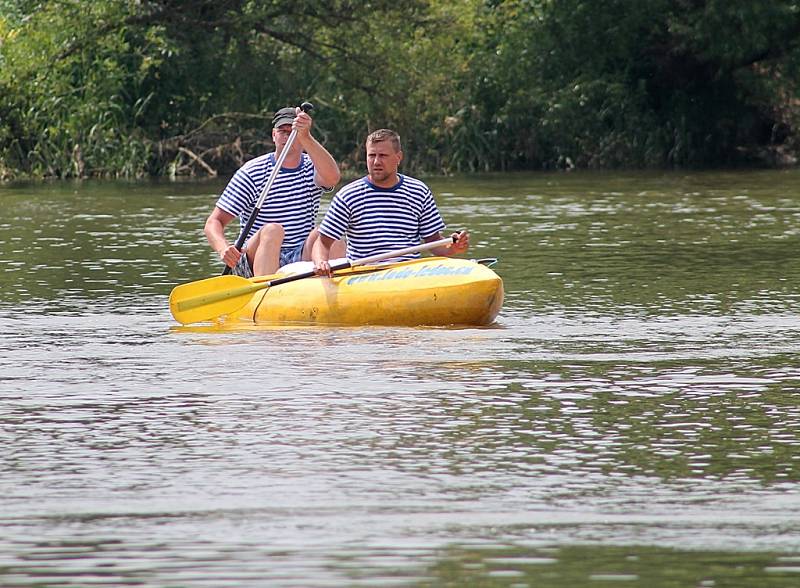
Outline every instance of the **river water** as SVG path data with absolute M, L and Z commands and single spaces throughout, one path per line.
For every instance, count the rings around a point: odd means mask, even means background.
M 174 285 L 216 275 L 222 268 L 205 244 L 201 228 L 221 183 L 69 183 L 0 185 L 0 586 L 279 587 L 353 586 L 613 587 L 795 587 L 800 577 L 800 171 L 519 174 L 428 179 L 450 229 L 469 228 L 475 257 L 497 257 L 507 299 L 496 324 L 487 328 L 253 328 L 234 331 L 176 325 L 166 299 Z

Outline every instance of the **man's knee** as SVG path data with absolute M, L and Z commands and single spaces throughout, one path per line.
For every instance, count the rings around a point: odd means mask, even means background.
M 285 232 L 281 224 L 276 223 L 268 223 L 259 229 L 259 242 L 261 243 L 278 241 L 279 243 L 282 242 L 285 235 Z

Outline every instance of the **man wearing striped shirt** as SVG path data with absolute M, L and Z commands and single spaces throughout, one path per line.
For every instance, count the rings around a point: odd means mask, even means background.
M 331 275 L 329 259 L 339 256 L 332 250 L 338 241 L 345 237 L 347 241 L 346 256 L 351 260 L 372 256 L 441 239 L 445 226 L 434 200 L 431 190 L 419 180 L 397 172 L 403 156 L 399 135 L 392 130 L 380 129 L 369 135 L 366 141 L 366 154 L 368 175 L 345 186 L 335 195 L 319 229 L 319 236 L 311 253 L 317 274 Z M 456 242 L 430 250 L 436 255 L 448 256 L 466 252 L 469 245 L 469 235 L 465 232 L 454 234 Z M 391 259 L 396 261 L 418 257 L 417 253 Z
M 318 236 L 315 224 L 323 191 L 331 192 L 340 178 L 338 165 L 332 156 L 311 134 L 312 118 L 299 108 L 287 107 L 277 111 L 273 119 L 272 139 L 275 145 L 275 152 L 256 157 L 243 165 L 234 175 L 219 198 L 205 225 L 204 231 L 210 245 L 234 274 L 246 277 L 275 273 L 279 267 L 299 260 L 310 260 L 313 245 Z M 226 240 L 224 233 L 225 227 L 238 215 L 242 231 L 293 129 L 297 131 L 296 137 L 290 148 L 250 231 L 242 251 Z M 344 243 L 336 243 L 334 255 L 344 255 Z

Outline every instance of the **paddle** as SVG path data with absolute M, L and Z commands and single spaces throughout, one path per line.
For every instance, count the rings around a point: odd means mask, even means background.
M 235 244 L 236 249 L 241 251 L 249 233 L 260 211 L 262 205 L 277 176 L 288 153 L 298 133 L 293 129 L 279 155 L 267 181 L 262 190 L 254 208 L 251 213 L 244 228 L 241 232 Z M 303 102 L 300 108 L 308 114 L 314 108 L 312 104 L 308 102 Z M 223 277 L 231 272 L 232 268 L 226 265 L 222 273 Z
M 238 276 L 226 275 L 214 277 L 177 286 L 172 291 L 169 298 L 171 314 L 179 323 L 186 324 L 204 321 L 237 311 L 249 301 L 254 292 L 274 286 L 315 276 L 314 270 L 298 274 L 256 283 Z M 455 242 L 453 236 L 443 239 L 351 261 L 347 260 L 330 267 L 332 271 L 363 265 L 412 253 L 424 251 Z

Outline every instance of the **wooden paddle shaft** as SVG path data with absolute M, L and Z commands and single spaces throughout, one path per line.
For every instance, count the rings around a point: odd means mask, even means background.
M 389 252 L 382 253 L 352 261 L 347 260 L 341 263 L 331 266 L 331 271 L 335 271 L 401 256 L 409 253 L 413 253 L 430 250 L 443 245 L 452 244 L 456 242 L 456 237 L 447 237 L 439 240 Z M 266 283 L 266 287 L 270 287 L 315 276 L 314 270 L 272 280 Z

